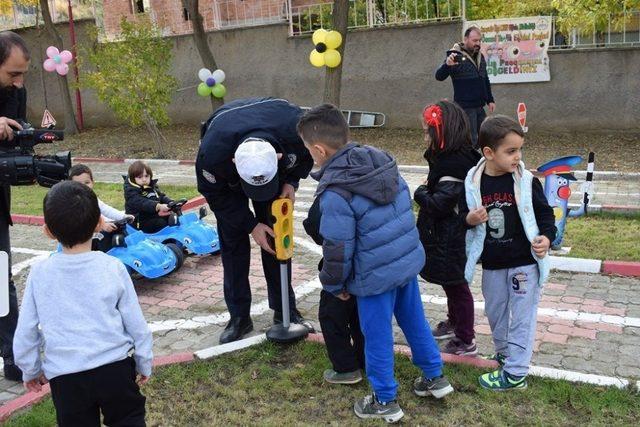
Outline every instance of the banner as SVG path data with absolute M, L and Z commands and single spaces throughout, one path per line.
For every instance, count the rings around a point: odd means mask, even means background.
M 550 81 L 548 50 L 551 38 L 552 18 L 547 16 L 539 16 L 535 17 L 512 18 L 472 21 L 465 21 L 464 30 L 469 27 L 477 27 L 482 31 L 481 50 L 487 62 L 487 69 L 489 77 L 491 83 L 515 83 L 545 81 Z

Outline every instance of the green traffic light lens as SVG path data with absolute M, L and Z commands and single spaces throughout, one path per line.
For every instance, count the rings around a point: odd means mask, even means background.
M 291 240 L 289 236 L 287 234 L 283 239 L 283 247 L 284 245 L 285 249 L 288 249 L 291 243 Z

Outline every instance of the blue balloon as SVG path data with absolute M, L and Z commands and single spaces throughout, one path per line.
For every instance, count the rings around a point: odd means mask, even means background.
M 214 78 L 212 77 L 208 77 L 206 81 L 207 86 L 211 87 L 215 86 L 216 83 Z

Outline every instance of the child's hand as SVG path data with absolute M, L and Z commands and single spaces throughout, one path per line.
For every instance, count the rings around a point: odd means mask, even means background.
M 162 204 L 160 203 L 156 205 L 156 209 L 158 213 L 159 216 L 168 216 L 171 212 L 167 204 Z
M 112 232 L 116 230 L 117 228 L 117 227 L 114 223 L 110 222 L 103 222 L 103 225 L 101 231 L 108 232 Z
M 135 220 L 135 215 L 125 214 L 124 218 L 126 219 L 128 223 L 133 223 Z
M 488 221 L 488 215 L 486 210 L 484 206 L 483 207 L 477 208 L 470 210 L 466 217 L 466 222 L 471 226 L 476 226 Z
M 549 239 L 545 236 L 537 236 L 534 240 L 532 244 L 532 248 L 537 257 L 542 258 L 544 257 L 549 249 L 550 245 Z
M 42 389 L 42 385 L 47 384 L 47 380 L 43 373 L 39 377 L 28 381 L 24 382 L 24 387 L 30 392 L 40 392 Z
M 342 291 L 340 294 L 336 295 L 339 299 L 343 301 L 347 301 L 350 299 L 351 295 L 345 291 Z
M 141 374 L 138 375 L 137 384 L 141 386 L 145 384 L 149 381 L 149 377 Z

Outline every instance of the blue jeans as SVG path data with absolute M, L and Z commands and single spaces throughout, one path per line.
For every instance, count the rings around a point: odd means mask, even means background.
M 472 140 L 472 144 L 474 148 L 478 148 L 478 138 L 480 127 L 483 121 L 486 117 L 486 113 L 483 107 L 476 107 L 472 108 L 463 108 L 468 117 L 471 131 Z
M 412 362 L 421 369 L 425 378 L 432 378 L 442 375 L 442 362 L 439 349 L 433 337 L 428 323 L 425 318 L 417 280 L 416 277 L 406 285 L 378 295 L 357 298 L 358 309 L 361 327 L 365 340 L 365 353 L 366 373 L 370 383 L 379 401 L 387 402 L 395 399 L 398 385 L 394 376 L 394 362 L 392 316 L 395 317 L 409 344 L 412 354 Z

